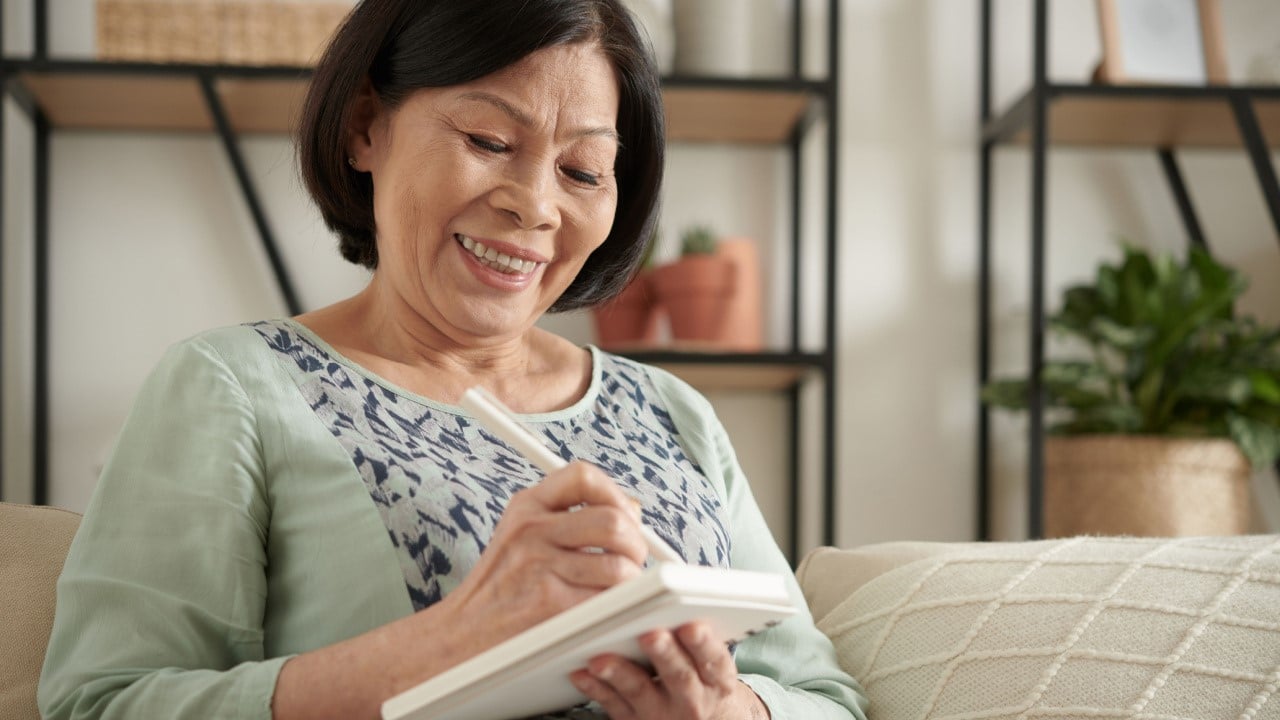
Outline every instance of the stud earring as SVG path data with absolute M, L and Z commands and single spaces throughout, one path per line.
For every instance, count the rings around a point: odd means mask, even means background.
M 350 156 L 347 159 L 347 163 L 351 168 L 355 169 L 357 164 L 356 159 Z

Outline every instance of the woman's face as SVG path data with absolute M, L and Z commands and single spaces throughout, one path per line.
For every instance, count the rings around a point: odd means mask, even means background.
M 366 132 L 353 137 L 351 151 L 359 169 L 372 173 L 379 262 L 374 280 L 441 332 L 462 343 L 514 338 L 528 329 L 571 283 L 592 251 L 603 243 L 612 225 L 618 199 L 614 168 L 619 142 L 616 129 L 620 90 L 612 64 L 594 43 L 547 47 L 498 72 L 467 84 L 418 90 L 392 112 L 377 111 Z

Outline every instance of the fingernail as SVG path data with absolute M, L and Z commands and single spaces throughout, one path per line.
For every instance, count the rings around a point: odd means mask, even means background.
M 643 507 L 639 500 L 633 497 L 628 496 L 634 516 L 639 520 L 642 516 L 642 511 Z

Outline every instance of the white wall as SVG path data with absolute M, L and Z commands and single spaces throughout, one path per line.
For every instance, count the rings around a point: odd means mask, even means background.
M 952 0 L 843 0 L 841 22 L 842 54 L 839 447 L 841 545 L 893 539 L 964 539 L 973 535 L 976 298 L 977 3 Z M 212 136 L 58 132 L 53 142 L 53 503 L 83 509 L 97 469 L 144 375 L 167 345 L 200 329 L 284 313 L 225 157 Z M 1088 276 L 1099 258 L 1114 255 L 1117 233 L 1158 247 L 1181 248 L 1185 240 L 1153 153 L 1054 152 L 1050 163 L 1049 276 L 1053 288 Z M 666 200 L 667 240 L 690 221 L 711 221 L 728 232 L 752 235 L 768 246 L 785 236 L 785 157 L 780 151 L 677 147 L 672 151 Z M 29 461 L 29 302 L 29 131 L 10 106 L 6 152 L 4 410 L 6 499 L 20 499 Z M 1280 319 L 1280 252 L 1247 163 L 1238 153 L 1192 153 L 1183 162 L 1214 251 L 1257 277 L 1245 307 L 1273 321 Z M 363 283 L 363 272 L 343 263 L 299 186 L 287 139 L 254 136 L 243 147 L 306 306 L 315 307 L 352 293 Z M 997 370 L 1013 373 L 1025 367 L 1027 182 L 1028 155 L 1010 148 L 996 155 Z M 772 395 L 714 397 L 777 533 L 784 532 L 784 403 Z M 1057 0 L 1053 15 L 1052 74 L 1063 79 L 1083 79 L 1099 54 L 1092 1 Z M 998 1 L 997 105 L 1024 90 L 1029 72 L 1030 15 L 1024 0 Z M 1280 26 L 1280 8 L 1266 0 L 1225 0 L 1226 28 L 1233 72 L 1270 42 L 1263 29 Z M 1021 534 L 1022 438 L 1017 421 L 1001 418 L 997 425 L 1001 534 Z M 92 53 L 92 0 L 51 2 L 52 51 L 60 57 Z M 786 15 L 784 0 L 748 0 L 758 12 L 758 70 L 781 69 L 787 40 L 768 36 Z M 5 3 L 6 48 L 26 50 L 26 3 Z M 580 341 L 590 340 L 586 319 L 558 317 L 549 325 Z M 822 259 L 801 258 L 810 295 L 821 285 Z M 786 336 L 785 307 L 775 302 L 768 334 L 776 343 Z M 807 0 L 809 36 L 822 36 L 821 2 Z M 770 284 L 776 296 L 785 267 L 775 261 Z M 823 49 L 815 43 L 806 56 L 820 58 Z

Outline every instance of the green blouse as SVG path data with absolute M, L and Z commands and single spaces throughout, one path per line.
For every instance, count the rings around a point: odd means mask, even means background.
M 59 580 L 55 621 L 39 689 L 39 705 L 45 718 L 268 718 L 277 674 L 288 657 L 339 642 L 414 612 L 401 557 L 352 457 L 302 393 L 306 371 L 269 346 L 253 326 L 240 326 L 208 332 L 172 347 L 144 384 L 94 493 Z M 838 668 L 830 642 L 814 626 L 795 581 L 789 587 L 801 613 L 771 630 L 739 643 L 735 658 L 742 677 L 770 707 L 773 717 L 809 720 L 862 718 L 866 701 L 856 683 Z M 762 519 L 724 431 L 707 400 L 672 375 L 645 367 L 678 433 L 680 444 L 718 494 L 731 537 L 731 567 L 791 574 Z M 296 323 L 282 323 L 326 351 L 345 372 L 376 384 L 387 393 L 420 400 L 342 358 Z M 596 371 L 587 397 L 605 391 Z M 596 366 L 607 356 L 591 348 Z

